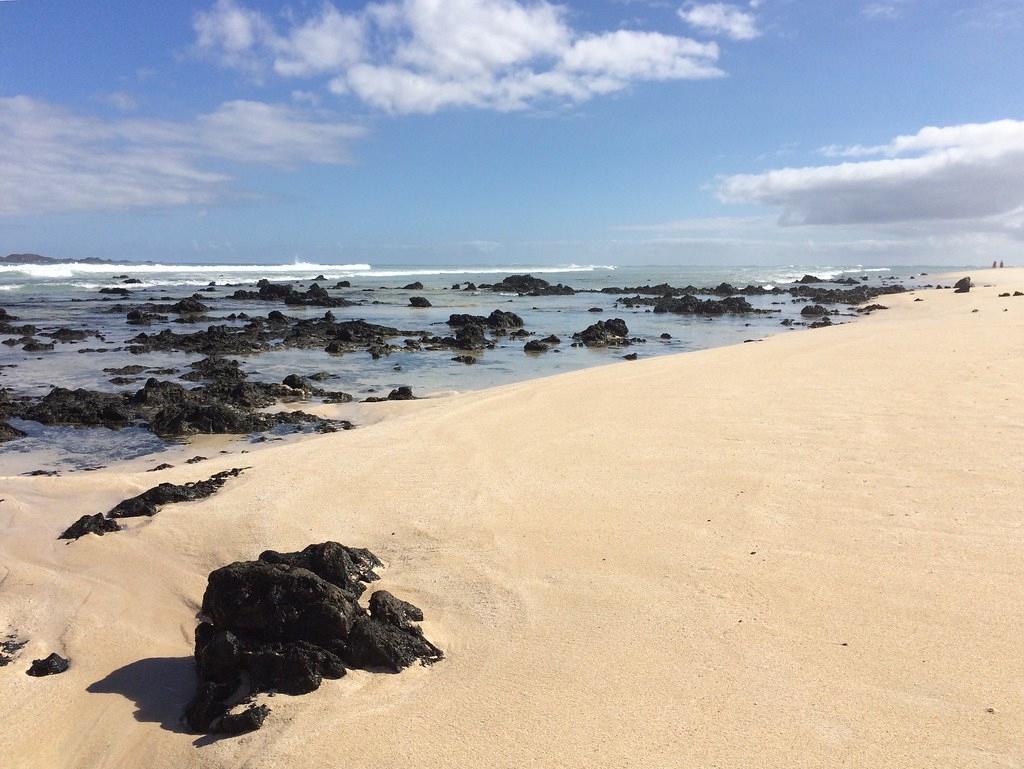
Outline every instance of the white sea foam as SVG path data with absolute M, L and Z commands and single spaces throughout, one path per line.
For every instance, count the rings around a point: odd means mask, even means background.
M 889 267 L 873 268 L 865 268 L 858 266 L 847 268 L 814 267 L 798 268 L 790 265 L 790 271 L 775 273 L 765 280 L 772 283 L 790 283 L 800 280 L 805 274 L 811 274 L 824 280 L 833 280 L 844 275 L 892 271 Z
M 63 264 L 0 265 L 0 273 L 14 273 L 27 275 L 34 278 L 47 279 L 70 278 L 81 275 L 104 275 L 125 274 L 135 276 L 168 273 L 215 274 L 274 274 L 284 272 L 310 272 L 314 274 L 330 272 L 363 273 L 372 269 L 369 264 L 322 265 L 317 263 L 299 262 L 288 264 L 250 265 L 212 265 L 190 264 L 134 263 L 96 264 L 92 263 L 74 262 Z
M 494 267 L 408 267 L 376 269 L 369 264 L 324 264 L 309 262 L 261 265 L 217 265 L 142 263 L 98 264 L 76 262 L 64 264 L 26 265 L 0 265 L 0 275 L 21 275 L 41 280 L 56 280 L 90 276 L 101 277 L 123 274 L 135 277 L 175 273 L 185 276 L 203 275 L 211 279 L 250 278 L 254 275 L 272 277 L 279 280 L 305 280 L 320 274 L 330 278 L 427 276 L 472 274 L 553 273 L 573 273 L 615 269 L 614 265 L 577 265 L 525 267 L 521 265 Z M 153 285 L 196 285 L 183 276 L 183 280 L 153 281 Z

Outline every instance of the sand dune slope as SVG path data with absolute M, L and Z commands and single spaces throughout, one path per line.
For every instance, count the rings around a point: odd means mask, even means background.
M 174 506 L 120 533 L 66 544 L 54 539 L 66 524 L 153 484 L 154 474 L 106 471 L 0 481 L 0 633 L 13 628 L 32 640 L 19 660 L 0 671 L 0 767 L 452 767 L 1022 767 L 1024 759 L 1024 297 L 1000 299 L 997 292 L 1024 288 L 1024 269 L 977 273 L 976 282 L 998 281 L 964 295 L 930 290 L 886 301 L 891 308 L 855 324 L 778 336 L 762 343 L 621 364 L 405 407 L 391 419 L 353 431 L 167 471 L 165 479 L 188 481 L 243 462 L 253 468 L 208 501 Z M 371 548 L 388 563 L 381 585 L 424 608 L 426 634 L 448 652 L 445 662 L 393 676 L 354 672 L 306 697 L 274 696 L 265 728 L 243 738 L 210 741 L 183 733 L 177 719 L 191 691 L 191 636 L 207 573 L 221 563 L 329 539 Z M 73 659 L 71 671 L 43 680 L 23 675 L 28 660 L 55 650 Z

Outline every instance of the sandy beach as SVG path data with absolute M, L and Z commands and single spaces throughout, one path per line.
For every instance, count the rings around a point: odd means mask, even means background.
M 446 398 L 376 405 L 387 418 L 355 429 L 164 471 L 158 480 L 192 481 L 230 467 L 251 467 L 206 501 L 169 506 L 152 519 L 131 519 L 123 532 L 66 543 L 56 535 L 81 515 L 103 511 L 158 481 L 139 467 L 37 478 L 0 477 L 0 635 L 13 631 L 30 642 L 0 674 L 0 765 L 8 769 L 242 767 L 541 767 L 869 767 L 1024 767 L 1024 560 L 1024 297 L 997 297 L 1024 288 L 1024 269 L 977 270 L 970 294 L 928 290 L 882 298 L 889 310 L 832 328 L 778 335 L 762 342 L 617 364 Z M 327 540 L 371 549 L 386 562 L 380 585 L 423 608 L 425 634 L 447 653 L 440 663 L 387 676 L 354 671 L 306 696 L 265 698 L 273 710 L 260 732 L 216 740 L 186 733 L 179 718 L 194 689 L 191 641 L 208 572 L 220 565 Z M 67 673 L 42 679 L 24 675 L 30 661 L 53 650 L 72 660 Z

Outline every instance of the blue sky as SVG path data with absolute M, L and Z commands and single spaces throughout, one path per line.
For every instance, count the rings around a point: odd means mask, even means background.
M 771 263 L 957 263 L 1024 258 L 1024 0 L 829 2 L 770 0 L 723 3 L 597 0 L 556 4 L 510 0 L 382 0 L 374 4 L 232 0 L 166 3 L 0 0 L 0 252 L 31 251 L 60 256 L 219 262 L 311 260 L 389 263 Z

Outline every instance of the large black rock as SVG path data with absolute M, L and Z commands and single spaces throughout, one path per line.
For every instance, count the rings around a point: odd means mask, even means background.
M 546 280 L 526 274 L 524 275 L 511 275 L 506 277 L 501 281 L 490 286 L 490 290 L 497 292 L 504 292 L 515 293 L 533 296 L 552 295 L 570 295 L 576 293 L 571 287 L 560 284 L 552 285 Z
M 250 561 L 230 564 L 211 573 L 201 609 L 215 626 L 249 638 L 267 641 L 288 641 L 309 640 L 328 647 L 345 640 L 359 609 L 351 595 L 306 569 L 285 564 Z
M 195 657 L 198 682 L 196 694 L 186 709 L 186 722 L 193 731 L 238 734 L 259 728 L 269 711 L 265 706 L 253 704 L 250 697 L 262 691 L 298 695 L 316 690 L 324 679 L 343 677 L 347 666 L 396 673 L 417 661 L 427 665 L 444 657 L 441 651 L 424 637 L 417 623 L 424 618 L 420 609 L 384 591 L 376 591 L 369 600 L 369 613 L 357 601 L 365 583 L 379 578 L 374 570 L 382 565 L 378 558 L 367 550 L 325 541 L 296 552 L 264 551 L 257 560 L 232 563 L 210 573 L 201 609 L 206 619 L 195 630 Z M 248 706 L 239 713 L 232 710 L 247 702 Z

